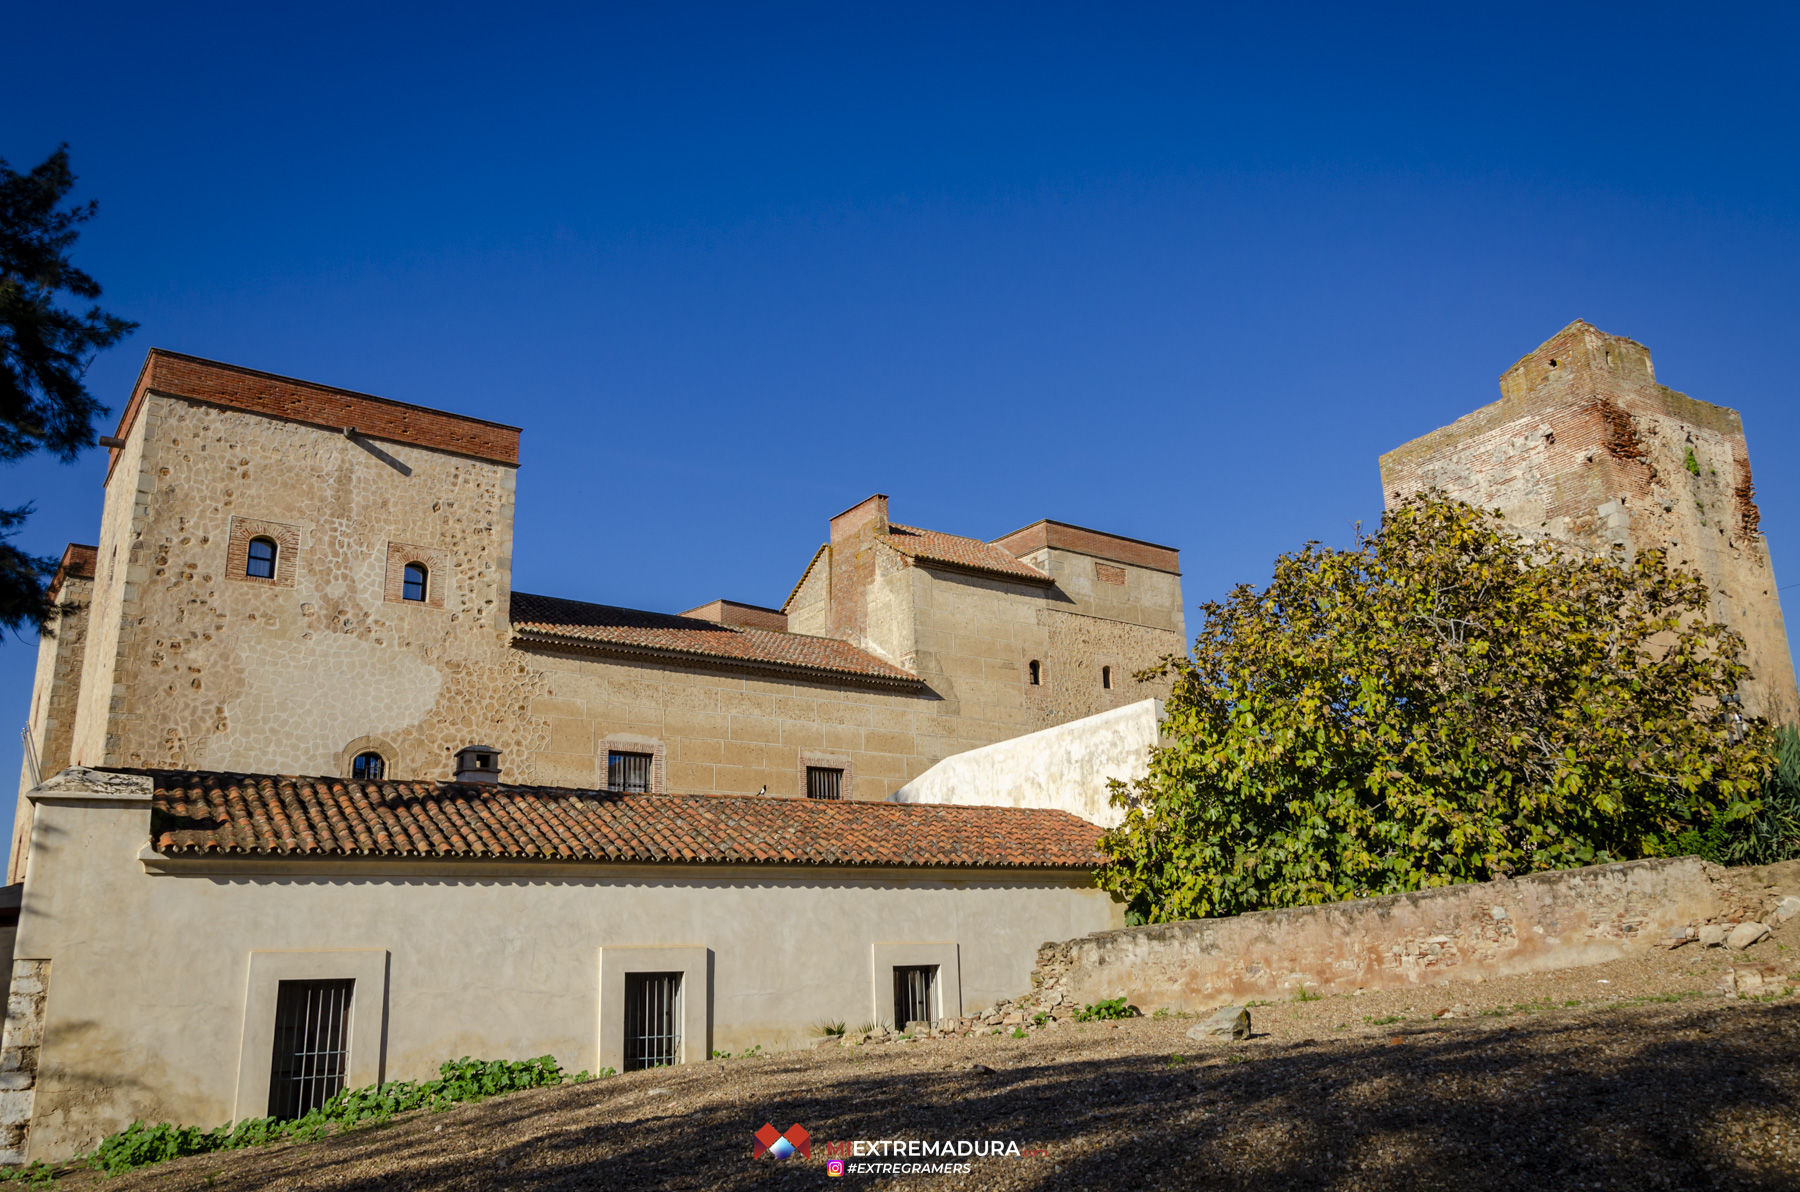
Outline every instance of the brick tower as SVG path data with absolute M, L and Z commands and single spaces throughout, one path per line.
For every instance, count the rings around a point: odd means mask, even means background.
M 1390 504 L 1432 485 L 1475 505 L 1502 508 L 1509 523 L 1530 535 L 1557 539 L 1597 552 L 1665 547 L 1673 563 L 1699 572 L 1711 589 L 1714 617 L 1744 636 L 1752 677 L 1743 690 L 1746 710 L 1778 723 L 1800 721 L 1800 700 L 1767 545 L 1761 533 L 1744 430 L 1737 411 L 1694 399 L 1657 383 L 1647 347 L 1576 320 L 1500 376 L 1501 399 L 1380 457 L 1385 497 Z

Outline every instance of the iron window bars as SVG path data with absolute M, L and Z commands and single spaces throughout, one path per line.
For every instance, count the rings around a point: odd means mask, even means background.
M 348 1027 L 354 980 L 283 980 L 278 984 L 268 1114 L 282 1121 L 297 1118 L 320 1106 L 343 1088 L 347 1069 Z
M 607 789 L 612 792 L 633 793 L 646 793 L 650 791 L 653 754 L 611 751 L 608 755 L 608 780 Z
M 894 971 L 894 1027 L 903 1031 L 910 1022 L 930 1023 L 935 1019 L 932 1012 L 937 978 L 937 965 L 927 966 L 895 966 Z
M 352 779 L 364 781 L 379 781 L 385 776 L 385 760 L 379 753 L 370 751 L 357 755 L 353 761 Z
M 682 1008 L 682 973 L 628 973 L 625 977 L 625 1012 L 624 1069 L 628 1071 L 672 1065 L 680 1061 Z
M 809 766 L 806 771 L 806 794 L 809 799 L 828 800 L 838 800 L 842 798 L 842 781 L 844 770 L 840 768 L 817 767 Z

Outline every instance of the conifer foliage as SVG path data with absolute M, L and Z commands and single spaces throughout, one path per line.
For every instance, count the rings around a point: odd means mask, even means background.
M 94 443 L 93 421 L 108 412 L 87 390 L 84 376 L 95 355 L 125 338 L 137 325 L 90 305 L 85 311 L 65 308 L 62 295 L 90 303 L 102 294 L 98 282 L 72 264 L 69 256 L 83 225 L 96 214 L 96 203 L 62 205 L 76 182 L 65 147 L 59 147 L 42 164 L 22 175 L 0 158 L 0 461 L 13 461 L 43 449 L 67 461 Z M 11 628 L 41 624 L 48 612 L 43 585 L 55 562 L 26 554 L 7 541 L 30 512 L 29 506 L 0 511 L 0 623 Z
M 1154 749 L 1148 778 L 1113 792 L 1128 816 L 1102 843 L 1114 859 L 1101 881 L 1128 901 L 1133 921 L 1166 921 L 1332 901 L 1673 852 L 1683 832 L 1754 817 L 1773 737 L 1762 722 L 1732 723 L 1723 702 L 1748 675 L 1738 634 L 1707 619 L 1708 589 L 1698 577 L 1670 566 L 1660 551 L 1602 559 L 1520 536 L 1499 516 L 1429 492 L 1396 507 L 1352 550 L 1332 550 L 1315 543 L 1280 558 L 1267 588 L 1239 587 L 1224 601 L 1207 603 L 1191 658 L 1168 658 L 1155 674 L 1174 674 L 1163 748 Z

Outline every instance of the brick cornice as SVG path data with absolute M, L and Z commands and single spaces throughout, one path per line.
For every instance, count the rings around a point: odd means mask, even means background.
M 430 449 L 511 466 L 518 466 L 520 428 L 160 349 L 150 349 L 116 431 L 116 438 L 127 439 L 148 393 L 249 412 L 260 415 Z M 109 477 L 120 451 L 112 447 L 109 458 Z

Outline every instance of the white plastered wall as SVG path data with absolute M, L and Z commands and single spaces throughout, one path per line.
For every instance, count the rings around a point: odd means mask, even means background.
M 352 1055 L 359 1072 L 371 1061 L 391 1080 L 429 1078 L 451 1058 L 523 1059 L 550 1053 L 569 1071 L 618 1066 L 601 1026 L 624 1010 L 608 1003 L 601 971 L 629 948 L 709 952 L 707 989 L 710 1038 L 690 1023 L 687 1054 L 808 1046 L 814 1022 L 861 1022 L 874 1001 L 871 945 L 954 944 L 961 1007 L 973 1011 L 1028 990 L 1038 944 L 1119 926 L 1123 915 L 1085 872 L 943 871 L 471 862 L 178 861 L 149 852 L 148 779 L 104 774 L 116 790 L 82 793 L 82 771 L 68 771 L 60 792 L 35 791 L 34 853 L 21 920 L 18 956 L 52 961 L 28 1142 L 30 1158 L 62 1159 L 138 1118 L 214 1127 L 254 1109 L 255 1074 L 239 1075 L 256 1046 L 253 954 L 329 952 L 332 964 L 362 953 L 386 954 L 386 1039 L 379 1056 Z M 654 971 L 691 966 L 652 956 Z
M 1109 779 L 1129 782 L 1147 775 L 1150 750 L 1157 743 L 1163 711 L 1162 701 L 1149 699 L 1027 735 L 964 752 L 941 761 L 897 790 L 891 801 L 906 803 L 1007 806 L 1064 810 L 1107 828 L 1122 821 L 1122 812 L 1110 804 Z

